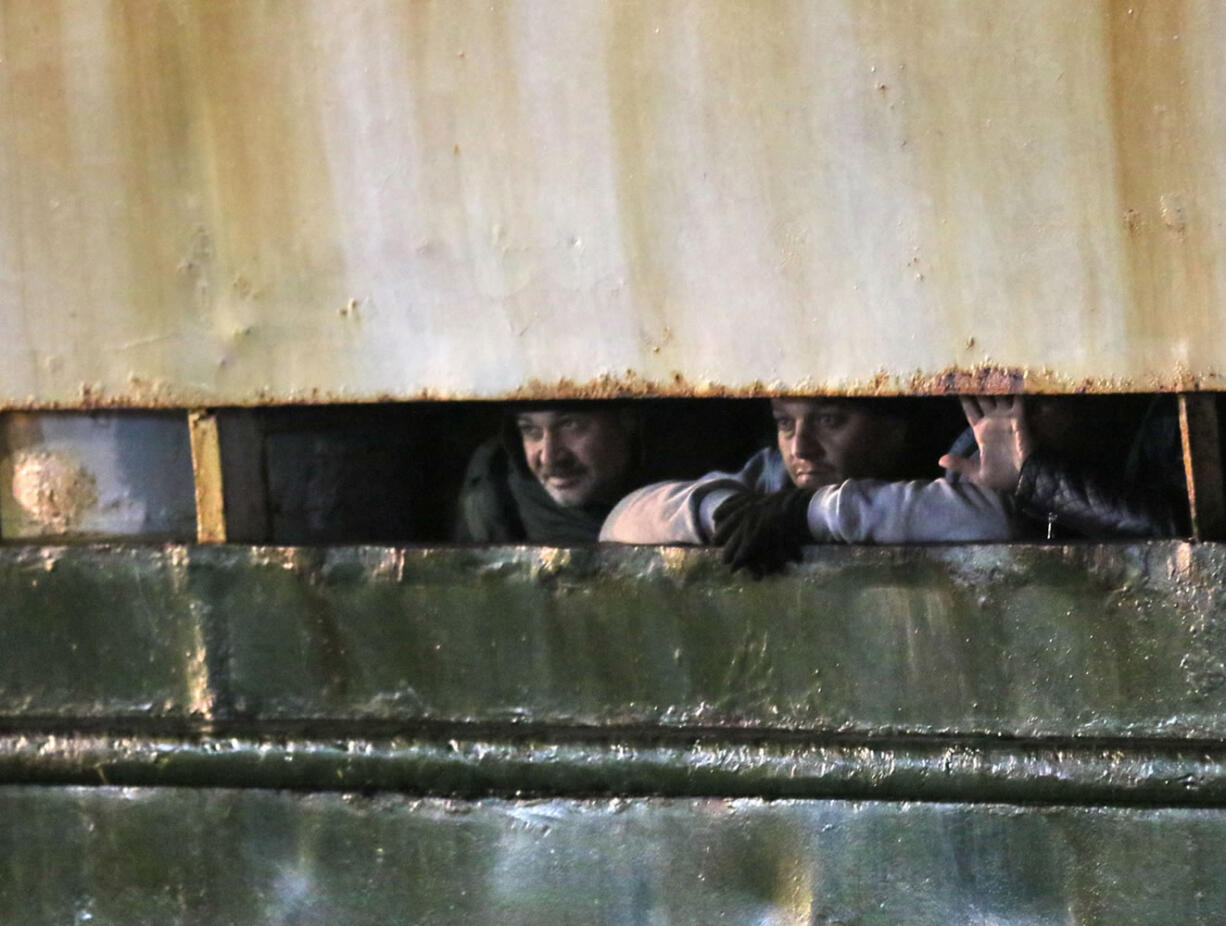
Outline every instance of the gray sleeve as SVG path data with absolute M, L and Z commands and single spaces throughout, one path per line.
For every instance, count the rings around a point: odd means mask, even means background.
M 622 499 L 609 514 L 600 533 L 600 541 L 640 544 L 710 544 L 713 532 L 713 512 L 729 497 L 744 491 L 773 491 L 781 486 L 773 484 L 781 479 L 776 471 L 782 467 L 781 461 L 776 465 L 777 451 L 768 450 L 757 452 L 738 473 L 713 472 L 693 481 L 661 482 L 639 489 Z
M 1010 540 L 1015 536 L 1014 522 L 1001 494 L 978 486 L 966 480 L 955 483 L 945 480 L 891 482 L 854 478 L 843 483 L 819 488 L 810 503 L 808 514 L 810 529 L 816 539 L 858 543 L 957 542 Z

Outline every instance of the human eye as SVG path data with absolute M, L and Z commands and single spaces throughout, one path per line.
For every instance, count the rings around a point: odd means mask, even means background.
M 577 416 L 566 416 L 559 420 L 558 426 L 560 430 L 569 433 L 579 433 L 586 429 L 587 423 L 586 419 L 581 418 Z
M 775 418 L 776 427 L 779 433 L 785 434 L 789 434 L 794 430 L 795 424 L 794 419 L 788 416 L 777 416 Z
M 528 421 L 521 421 L 516 424 L 522 438 L 527 441 L 539 441 L 542 437 L 542 429 L 537 425 Z
M 819 413 L 818 422 L 821 427 L 831 430 L 836 430 L 844 425 L 848 419 L 846 413 L 835 411 Z

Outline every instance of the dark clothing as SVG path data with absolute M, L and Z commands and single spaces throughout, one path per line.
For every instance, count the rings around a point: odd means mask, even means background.
M 602 504 L 580 507 L 565 507 L 557 504 L 532 474 L 511 456 L 502 440 L 495 438 L 480 446 L 469 462 L 459 497 L 453 539 L 460 542 L 505 543 L 522 542 L 556 544 L 596 542 L 603 521 L 613 506 Z
M 1018 513 L 1032 519 L 1036 534 L 1053 537 L 1112 538 L 1149 538 L 1179 536 L 1190 531 L 1177 415 L 1172 396 L 1158 396 L 1150 404 L 1134 434 L 1123 466 L 1114 471 L 1105 466 L 1093 467 L 1062 456 L 1056 451 L 1041 449 L 1033 451 L 1023 463 L 1013 498 Z M 971 451 L 977 452 L 972 431 L 968 428 L 950 452 L 965 457 Z
M 1187 531 L 1181 525 L 1179 506 L 1169 493 L 1162 492 L 1159 487 L 1135 482 L 1113 482 L 1089 471 L 1065 464 L 1055 457 L 1037 450 L 1028 457 L 1022 467 L 1015 496 L 1019 511 L 1040 520 L 1052 519 L 1054 527 L 1061 533 L 1085 537 L 1121 538 L 1146 538 L 1174 536 Z

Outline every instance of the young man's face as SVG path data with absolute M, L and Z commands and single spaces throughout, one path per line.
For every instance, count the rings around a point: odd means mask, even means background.
M 631 463 L 631 430 L 618 412 L 609 410 L 581 411 L 525 411 L 515 417 L 529 469 L 556 503 L 564 507 L 574 507 L 596 502 L 612 502 L 618 499 Z
M 841 482 L 850 478 L 889 478 L 897 469 L 905 439 L 905 425 L 902 420 L 882 414 L 857 403 L 854 399 L 782 399 L 772 399 L 772 410 L 776 423 L 778 444 L 786 468 L 794 484 L 805 489 Z

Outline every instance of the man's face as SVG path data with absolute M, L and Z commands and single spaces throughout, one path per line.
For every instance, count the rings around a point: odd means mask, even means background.
M 786 469 L 795 485 L 806 488 L 842 482 L 847 479 L 872 477 L 887 478 L 896 470 L 904 444 L 905 422 L 857 404 L 854 399 L 783 399 L 772 399 L 772 411 L 776 422 L 778 443 Z
M 528 411 L 517 415 L 516 421 L 529 469 L 556 503 L 564 507 L 574 507 L 596 502 L 613 502 L 618 498 L 631 462 L 631 431 L 618 412 L 609 410 L 582 411 Z

